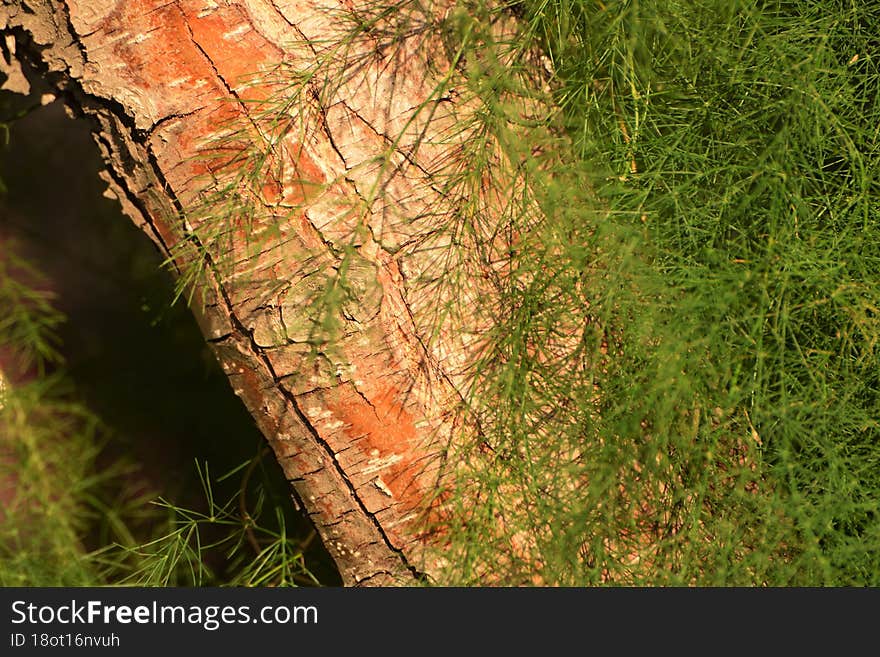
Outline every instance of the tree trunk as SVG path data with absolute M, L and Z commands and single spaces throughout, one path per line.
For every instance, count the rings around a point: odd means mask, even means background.
M 428 548 L 426 519 L 441 492 L 449 442 L 457 430 L 469 342 L 487 318 L 473 315 L 468 333 L 429 316 L 448 301 L 465 304 L 474 299 L 443 299 L 433 288 L 413 283 L 439 267 L 433 250 L 451 244 L 431 223 L 455 201 L 434 184 L 436 170 L 468 137 L 448 130 L 460 120 L 464 104 L 452 92 L 439 94 L 452 67 L 441 42 L 411 21 L 410 30 L 391 34 L 378 23 L 363 30 L 364 38 L 346 43 L 351 18 L 361 17 L 348 1 L 310 0 L 5 0 L 0 10 L 0 27 L 16 36 L 19 52 L 32 59 L 73 110 L 94 118 L 94 133 L 107 164 L 106 181 L 129 217 L 149 235 L 182 275 L 204 262 L 208 274 L 191 302 L 203 331 L 235 388 L 265 435 L 292 485 L 294 497 L 309 513 L 348 585 L 411 584 L 440 568 L 439 554 Z M 337 61 L 336 77 L 302 77 L 318 61 Z M 335 288 L 341 302 L 321 305 L 317 299 Z M 325 309 L 337 327 L 323 326 Z M 232 212 L 218 207 L 233 198 Z M 433 6 L 430 13 L 441 16 L 445 7 Z

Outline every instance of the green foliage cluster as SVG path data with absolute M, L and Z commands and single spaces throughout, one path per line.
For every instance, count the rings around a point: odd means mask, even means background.
M 78 586 L 93 584 L 98 576 L 82 545 L 82 538 L 94 516 L 92 507 L 83 501 L 90 500 L 102 478 L 92 468 L 97 451 L 95 440 L 96 420 L 77 405 L 65 401 L 58 395 L 57 382 L 44 380 L 4 391 L 0 411 L 0 468 L 5 504 L 0 519 L 0 586 Z M 69 442 L 59 440 L 59 436 L 70 436 Z
M 125 585 L 145 586 L 313 586 L 321 584 L 308 568 L 304 552 L 315 535 L 304 541 L 288 532 L 284 503 L 272 497 L 265 476 L 252 478 L 252 474 L 261 472 L 269 451 L 265 446 L 252 460 L 218 478 L 212 479 L 208 465 L 197 467 L 207 503 L 204 510 L 183 508 L 161 498 L 154 503 L 169 517 L 161 532 L 146 542 L 131 541 L 127 546 L 117 545 L 103 561 L 111 567 L 115 582 Z M 240 476 L 240 490 L 234 498 L 224 501 L 215 498 L 214 487 L 224 481 Z
M 487 576 L 505 582 L 767 585 L 877 585 L 880 568 L 880 505 L 878 361 L 880 150 L 880 62 L 877 58 L 880 9 L 870 3 L 637 0 L 601 2 L 574 0 L 515 4 L 526 28 L 517 45 L 541 48 L 553 62 L 553 88 L 573 150 L 569 165 L 551 167 L 534 187 L 545 215 L 512 261 L 519 274 L 507 289 L 492 351 L 477 366 L 480 411 L 495 455 L 489 468 L 475 466 L 469 486 L 486 502 L 464 513 L 455 576 L 471 583 Z
M 0 585 L 83 585 L 93 580 L 95 574 L 83 553 L 80 539 L 88 523 L 88 514 L 81 502 L 90 496 L 99 479 L 90 468 L 97 453 L 97 420 L 80 406 L 65 399 L 63 382 L 45 374 L 47 364 L 60 360 L 54 330 L 64 318 L 52 307 L 50 294 L 38 289 L 40 278 L 37 272 L 8 245 L 4 243 L 0 266 L 0 302 L 4 315 L 0 322 L 0 346 L 8 371 L 0 373 L 0 483 L 4 502 L 0 518 Z M 41 375 L 29 383 L 12 385 L 8 377 L 30 368 Z M 60 436 L 69 436 L 69 442 L 61 441 Z
M 112 585 L 168 586 L 283 586 L 319 584 L 305 562 L 306 543 L 297 535 L 289 535 L 286 526 L 288 500 L 273 493 L 265 446 L 253 459 L 221 477 L 211 478 L 206 467 L 199 472 L 206 499 L 205 510 L 183 508 L 155 495 L 130 459 L 107 454 L 112 435 L 80 400 L 64 376 L 56 330 L 65 319 L 53 306 L 51 293 L 42 290 L 41 274 L 6 243 L 0 256 L 0 306 L 5 310 L 0 325 L 0 348 L 8 371 L 0 371 L 0 574 L 0 586 L 89 586 Z M 226 480 L 237 483 L 237 491 L 229 500 L 216 500 L 214 489 Z M 12 379 L 26 370 L 34 374 L 26 382 Z

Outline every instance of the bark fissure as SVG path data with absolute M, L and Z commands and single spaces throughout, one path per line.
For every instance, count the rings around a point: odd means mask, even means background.
M 119 175 L 113 166 L 108 166 L 105 170 L 112 179 L 117 189 L 122 191 L 128 201 L 140 213 L 143 223 L 142 225 L 148 227 L 149 231 L 148 235 L 159 247 L 164 253 L 168 253 L 168 245 L 152 221 L 151 216 L 145 204 L 139 196 L 131 190 L 128 180 L 125 176 Z M 113 145 L 100 133 L 96 133 L 95 139 L 104 146 L 108 153 L 113 153 Z
M 387 547 L 400 558 L 403 565 L 417 580 L 424 580 L 426 576 L 409 563 L 403 551 L 392 543 L 375 514 L 368 509 L 361 498 L 358 490 L 351 481 L 348 475 L 339 463 L 338 457 L 341 450 L 334 450 L 321 435 L 317 432 L 301 409 L 295 397 L 281 387 L 281 392 L 300 421 L 310 434 L 310 438 L 323 448 L 334 464 L 340 477 L 347 487 L 350 494 L 362 512 L 371 520 L 373 525 Z M 271 364 L 259 346 L 254 343 L 251 336 L 251 349 L 253 353 L 264 365 L 274 381 L 279 380 L 273 369 Z M 241 333 L 247 336 L 249 332 L 231 310 L 229 315 Z M 224 299 L 229 307 L 230 303 L 223 290 Z
M 236 100 L 243 109 L 245 109 L 242 100 L 236 91 L 222 75 L 213 59 L 195 37 L 194 33 L 185 12 L 180 7 L 179 2 L 175 1 L 168 4 L 174 4 L 179 10 L 185 26 L 189 34 L 189 37 L 192 43 L 201 54 L 214 73 L 216 79 L 220 81 L 228 94 Z

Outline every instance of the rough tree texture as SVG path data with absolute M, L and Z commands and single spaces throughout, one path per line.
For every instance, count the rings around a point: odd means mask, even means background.
M 329 102 L 314 106 L 317 128 L 302 133 L 302 144 L 289 136 L 273 156 L 285 160 L 263 187 L 262 205 L 275 215 L 282 238 L 235 264 L 230 274 L 215 276 L 195 314 L 232 383 L 268 439 L 298 498 L 313 520 L 347 584 L 407 584 L 441 565 L 425 546 L 423 511 L 439 489 L 442 465 L 464 379 L 468 333 L 444 329 L 428 346 L 429 311 L 439 300 L 417 292 L 409 282 L 434 266 L 431 247 L 445 245 L 441 236 L 430 245 L 431 216 L 449 202 L 430 184 L 428 171 L 457 145 L 441 134 L 458 112 L 453 98 L 442 98 L 443 112 L 408 125 L 412 107 L 426 100 L 446 67 L 442 48 L 421 37 L 400 43 L 390 52 L 368 53 L 363 74 L 342 83 Z M 251 115 L 278 90 L 277 82 L 245 83 L 241 81 L 282 61 L 307 63 L 316 56 L 313 43 L 333 40 L 336 27 L 327 9 L 351 8 L 351 3 L 314 0 L 5 0 L 0 11 L 0 27 L 12 33 L 70 105 L 95 120 L 95 135 L 108 166 L 104 177 L 126 212 L 168 255 L 180 237 L 172 223 L 197 200 L 212 162 L 196 158 L 205 143 L 216 142 L 233 119 L 258 125 Z M 346 261 L 356 300 L 345 305 L 341 338 L 315 361 L 308 359 L 308 291 L 318 285 L 321 268 L 339 267 L 345 244 L 355 244 Z M 375 156 L 392 146 L 399 151 L 390 160 L 403 167 L 374 203 L 364 203 L 376 178 Z M 422 144 L 415 161 L 405 149 L 417 137 Z M 474 317 L 473 328 L 486 320 Z

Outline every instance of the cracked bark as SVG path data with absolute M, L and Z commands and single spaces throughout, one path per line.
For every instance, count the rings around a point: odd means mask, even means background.
M 374 58 L 361 78 L 343 81 L 334 103 L 319 107 L 321 127 L 285 152 L 294 155 L 292 179 L 269 181 L 279 197 L 308 196 L 302 178 L 323 186 L 301 213 L 277 212 L 283 239 L 240 263 L 229 275 L 216 274 L 193 309 L 225 372 L 268 440 L 293 487 L 294 496 L 309 513 L 348 585 L 410 584 L 437 571 L 440 557 L 426 545 L 423 520 L 441 484 L 445 445 L 453 433 L 464 377 L 467 336 L 449 328 L 429 348 L 423 314 L 441 300 L 422 298 L 409 281 L 432 266 L 430 250 L 411 247 L 434 237 L 431 219 L 444 202 L 430 178 L 431 163 L 445 159 L 456 144 L 436 138 L 454 118 L 455 101 L 440 98 L 431 118 L 408 125 L 411 108 L 429 99 L 437 79 L 448 66 L 438 45 L 421 40 L 397 43 L 397 52 L 363 53 Z M 278 91 L 271 83 L 242 85 L 240 79 L 284 60 L 308 61 L 319 55 L 309 41 L 335 34 L 328 10 L 349 5 L 328 0 L 4 0 L 0 8 L 0 27 L 14 37 L 70 106 L 93 119 L 95 136 L 108 167 L 104 178 L 128 215 L 169 256 L 181 238 L 173 223 L 198 199 L 204 168 L 194 156 L 231 119 L 254 122 L 252 104 Z M 292 292 L 308 278 L 301 262 L 311 260 L 338 266 L 342 246 L 363 223 L 368 230 L 355 242 L 353 261 L 364 280 L 355 303 L 346 309 L 341 342 L 312 362 L 301 341 L 277 338 L 278 330 L 289 338 L 308 310 Z M 345 209 L 368 198 L 376 155 L 387 149 L 394 133 L 407 136 L 395 144 L 396 175 L 363 218 L 354 218 Z M 252 282 L 273 280 L 272 295 Z M 411 144 L 423 142 L 416 155 Z

